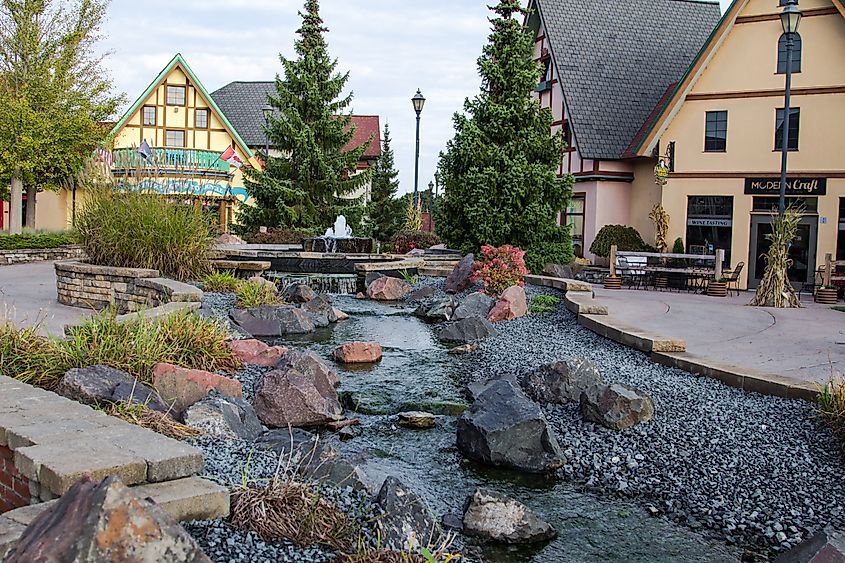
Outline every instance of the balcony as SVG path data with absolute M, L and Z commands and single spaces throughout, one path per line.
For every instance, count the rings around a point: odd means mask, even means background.
M 148 162 L 139 154 L 135 148 L 120 148 L 113 151 L 113 160 L 112 171 L 115 176 L 146 176 L 150 175 L 228 177 L 230 173 L 230 164 L 219 159 L 221 152 L 215 151 L 176 148 L 154 147 L 152 151 L 152 162 Z

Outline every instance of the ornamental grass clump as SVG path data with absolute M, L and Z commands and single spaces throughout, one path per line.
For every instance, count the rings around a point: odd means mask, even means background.
M 179 280 L 199 280 L 212 272 L 207 253 L 212 243 L 210 218 L 192 205 L 171 202 L 159 195 L 134 191 L 115 191 L 111 189 L 96 189 L 77 214 L 76 225 L 79 242 L 91 263 L 104 266 L 157 269 L 164 276 Z
M 253 281 L 247 281 L 239 285 L 236 291 L 237 297 L 236 305 L 240 308 L 250 308 L 265 305 L 271 305 L 280 304 L 281 300 L 278 295 L 275 287 L 268 283 Z
M 839 441 L 845 443 L 845 380 L 840 376 L 834 375 L 828 383 L 821 387 L 817 396 L 817 401 L 820 417 L 831 430 Z
M 529 273 L 525 264 L 525 252 L 519 248 L 509 245 L 498 247 L 484 245 L 481 249 L 480 256 L 473 266 L 473 281 L 481 280 L 483 284 L 483 290 L 487 295 L 496 298 L 507 288 L 515 285 L 524 286 L 524 277 Z
M 238 278 L 231 271 L 225 270 L 223 271 L 217 271 L 208 275 L 201 280 L 202 288 L 205 292 L 222 293 L 235 293 L 244 281 Z
M 167 414 L 150 409 L 148 406 L 130 402 L 120 402 L 94 406 L 98 410 L 132 424 L 149 429 L 168 437 L 179 440 L 201 437 L 202 432 L 195 428 L 180 423 Z

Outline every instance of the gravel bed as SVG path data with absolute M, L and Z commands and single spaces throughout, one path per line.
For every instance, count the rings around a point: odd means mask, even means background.
M 535 315 L 496 325 L 498 335 L 484 341 L 479 350 L 462 358 L 459 374 L 466 383 L 509 374 L 520 376 L 541 365 L 575 356 L 587 357 L 598 366 L 606 382 L 624 382 L 638 387 L 653 396 L 656 413 L 652 421 L 618 433 L 583 421 L 577 404 L 544 406 L 544 411 L 557 435 L 566 463 L 558 475 L 593 492 L 636 499 L 655 515 L 664 514 L 678 522 L 746 549 L 750 558 L 764 558 L 793 546 L 829 524 L 845 524 L 845 468 L 840 445 L 816 419 L 812 403 L 744 392 L 711 379 L 695 377 L 683 371 L 655 364 L 644 354 L 610 341 L 577 324 L 576 317 L 560 305 L 555 313 Z M 527 286 L 529 300 L 536 294 L 562 295 L 556 291 Z M 442 292 L 442 280 L 420 279 L 420 285 L 432 285 Z

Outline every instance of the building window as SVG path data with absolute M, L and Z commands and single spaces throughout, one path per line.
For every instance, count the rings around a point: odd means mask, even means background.
M 571 233 L 574 252 L 577 257 L 583 257 L 584 231 L 585 205 L 585 194 L 573 195 L 566 210 L 562 213 L 562 225 L 571 227 Z
M 725 249 L 725 266 L 730 265 L 730 258 L 732 234 L 733 196 L 689 196 L 688 201 L 686 238 L 685 245 L 688 253 L 713 255 L 717 249 Z
M 185 148 L 185 131 L 181 130 L 166 130 L 166 147 Z
M 797 151 L 799 144 L 799 134 L 800 108 L 790 108 L 789 128 L 788 132 L 789 136 L 787 149 Z M 783 144 L 783 135 L 784 109 L 776 109 L 775 150 L 782 150 Z
M 726 148 L 728 117 L 728 111 L 707 111 L 706 116 L 705 145 L 705 152 L 725 152 Z
M 207 129 L 209 125 L 208 126 L 209 110 L 207 109 L 196 109 L 195 112 L 195 127 L 202 129 Z
M 167 86 L 166 91 L 166 103 L 170 106 L 182 106 L 186 105 L 186 88 L 183 86 Z
M 793 36 L 792 63 L 792 73 L 801 73 L 802 44 L 800 34 L 796 33 Z M 787 67 L 787 34 L 782 34 L 779 40 L 778 45 L 777 73 L 781 74 L 786 73 Z
M 563 140 L 565 144 L 565 150 L 573 150 L 572 141 L 571 127 L 569 121 L 565 120 L 562 127 L 563 135 Z
M 157 108 L 154 106 L 143 106 L 143 126 L 155 126 L 157 117 Z

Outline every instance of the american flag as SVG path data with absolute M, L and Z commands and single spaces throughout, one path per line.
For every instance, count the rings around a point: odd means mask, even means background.
M 114 163 L 114 157 L 112 152 L 107 149 L 103 147 L 98 147 L 96 150 L 96 155 L 105 163 L 110 167 L 112 167 Z

